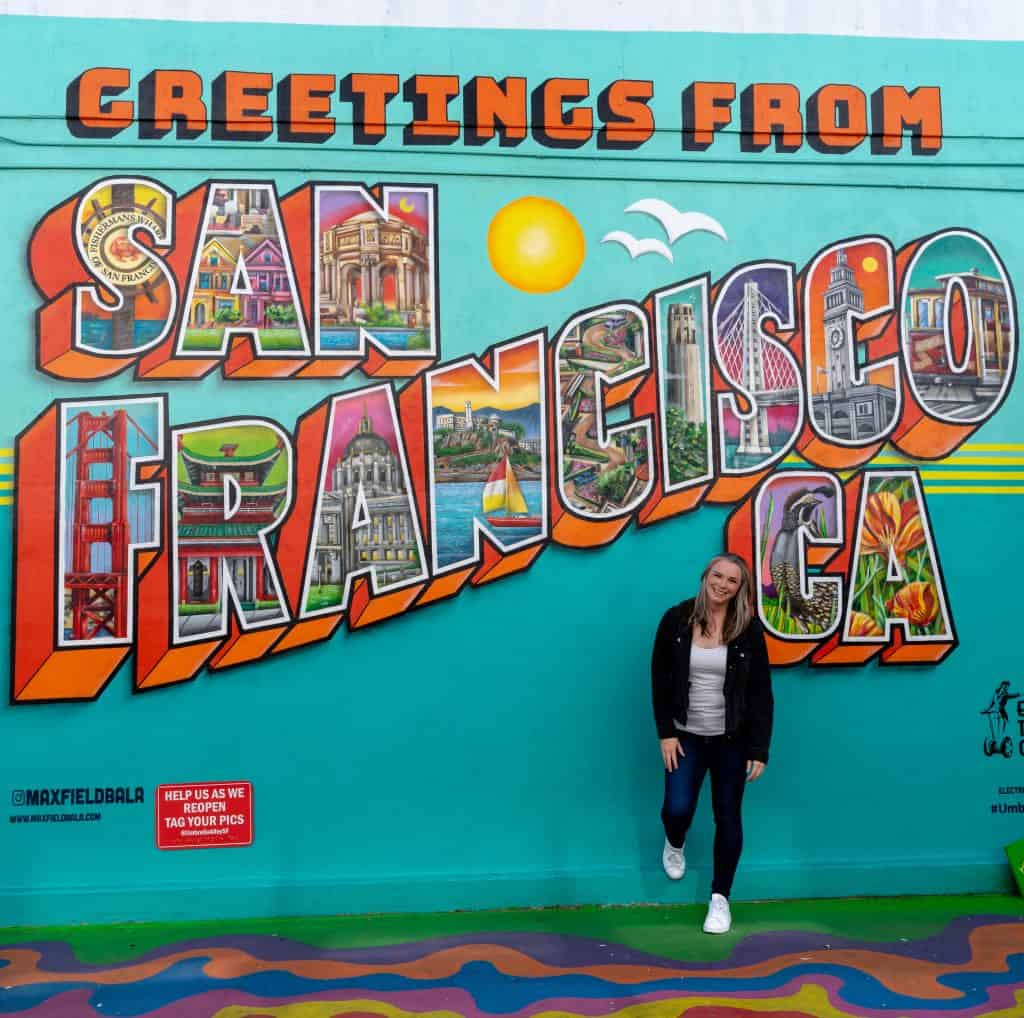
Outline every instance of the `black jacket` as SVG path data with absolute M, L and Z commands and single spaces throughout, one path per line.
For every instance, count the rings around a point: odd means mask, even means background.
M 761 624 L 755 617 L 745 631 L 728 644 L 724 690 L 725 704 L 725 734 L 743 739 L 750 759 L 767 762 L 773 722 L 773 698 L 767 649 Z M 658 736 L 663 739 L 678 735 L 674 719 L 685 725 L 687 716 L 689 692 L 689 667 L 692 629 L 690 619 L 695 602 L 691 599 L 669 609 L 660 622 L 655 639 L 651 665 L 653 707 Z

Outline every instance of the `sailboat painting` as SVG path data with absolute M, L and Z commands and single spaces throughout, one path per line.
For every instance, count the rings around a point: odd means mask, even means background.
M 531 515 L 511 463 L 507 455 L 496 464 L 485 484 L 482 497 L 482 506 L 488 525 L 496 527 L 539 527 L 542 521 L 540 516 Z M 494 515 L 500 511 L 504 515 Z
M 487 365 L 471 357 L 428 374 L 429 425 L 432 431 L 430 513 L 433 563 L 436 573 L 459 568 L 482 560 L 481 535 L 506 554 L 546 539 L 547 529 L 545 406 L 542 367 L 544 355 L 543 335 L 535 334 L 495 347 Z

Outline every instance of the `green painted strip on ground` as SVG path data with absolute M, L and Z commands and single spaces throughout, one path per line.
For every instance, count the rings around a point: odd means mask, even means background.
M 1009 895 L 966 895 L 734 903 L 734 929 L 729 935 L 710 937 L 701 933 L 704 905 L 553 908 L 428 914 L 315 917 L 51 927 L 17 927 L 0 929 L 0 947 L 33 941 L 58 941 L 68 943 L 82 964 L 105 965 L 128 961 L 157 948 L 189 940 L 236 935 L 275 936 L 326 949 L 383 946 L 451 936 L 482 936 L 499 932 L 557 934 L 595 939 L 682 961 L 711 962 L 726 959 L 741 938 L 754 934 L 782 931 L 802 931 L 875 942 L 919 939 L 940 932 L 952 920 L 961 916 L 1002 915 L 1024 919 L 1024 899 Z

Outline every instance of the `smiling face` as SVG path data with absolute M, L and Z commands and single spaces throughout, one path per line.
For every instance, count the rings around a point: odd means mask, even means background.
M 742 579 L 740 568 L 734 563 L 726 559 L 717 559 L 710 565 L 704 582 L 710 606 L 713 610 L 726 607 L 739 590 Z

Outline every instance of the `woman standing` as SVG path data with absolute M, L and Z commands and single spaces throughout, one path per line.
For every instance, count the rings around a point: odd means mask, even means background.
M 657 630 L 652 657 L 652 686 L 654 714 L 665 770 L 665 792 L 662 816 L 666 837 L 662 860 L 667 876 L 680 880 L 685 870 L 683 848 L 705 777 L 710 772 L 712 803 L 715 825 L 713 877 L 709 907 L 703 928 L 706 933 L 727 933 L 732 926 L 728 900 L 742 848 L 741 804 L 746 781 L 759 779 L 767 762 L 773 719 L 773 703 L 768 656 L 762 627 L 753 613 L 753 582 L 747 564 L 737 556 L 724 553 L 713 558 L 703 572 L 698 596 L 668 609 Z

